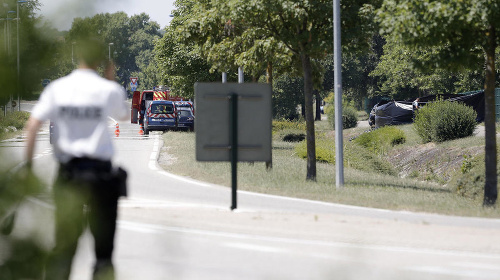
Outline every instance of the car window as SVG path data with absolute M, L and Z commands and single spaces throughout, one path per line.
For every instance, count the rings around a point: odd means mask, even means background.
M 192 116 L 191 111 L 187 110 L 180 110 L 180 116 L 184 117 L 188 117 Z
M 168 104 L 153 104 L 151 108 L 151 112 L 154 114 L 171 114 L 174 112 L 173 107 L 172 105 Z

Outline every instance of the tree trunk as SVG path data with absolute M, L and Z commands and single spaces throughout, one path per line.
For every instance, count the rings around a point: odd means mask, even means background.
M 486 48 L 486 60 L 485 103 L 485 176 L 484 197 L 483 206 L 494 206 L 497 199 L 497 162 L 496 139 L 495 114 L 495 53 L 496 45 L 495 41 L 496 37 L 495 33 L 495 29 L 492 25 L 490 28 L 488 45 Z
M 316 160 L 315 137 L 315 133 L 313 107 L 313 90 L 312 69 L 310 56 L 306 54 L 301 54 L 301 58 L 304 77 L 305 115 L 306 123 L 307 156 L 307 171 L 306 180 L 316 180 Z
M 267 74 L 266 78 L 266 82 L 271 85 L 272 88 L 273 84 L 273 66 L 271 62 L 268 62 L 267 68 L 266 70 Z
M 315 121 L 321 121 L 321 97 L 319 93 L 320 92 L 316 90 L 315 92 L 316 108 L 315 117 Z

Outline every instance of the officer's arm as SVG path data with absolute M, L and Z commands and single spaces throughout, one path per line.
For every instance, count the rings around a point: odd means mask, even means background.
M 25 130 L 27 134 L 27 146 L 25 158 L 28 167 L 31 168 L 35 145 L 35 141 L 37 136 L 37 133 L 41 126 L 43 122 L 35 118 L 31 117 L 30 117 L 26 125 Z

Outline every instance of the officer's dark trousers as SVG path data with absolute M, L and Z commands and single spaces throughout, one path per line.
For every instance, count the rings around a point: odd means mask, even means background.
M 46 280 L 69 279 L 73 257 L 76 251 L 79 238 L 88 224 L 94 238 L 96 262 L 94 268 L 94 279 L 114 280 L 114 271 L 112 263 L 112 256 L 116 224 L 118 195 L 115 188 L 109 185 L 107 181 L 101 179 L 99 174 L 109 172 L 111 168 L 111 162 L 106 162 L 80 159 L 61 166 L 54 186 L 55 218 L 55 247 L 49 258 L 46 269 Z

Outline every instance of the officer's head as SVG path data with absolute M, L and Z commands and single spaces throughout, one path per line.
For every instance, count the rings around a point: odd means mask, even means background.
M 81 63 L 83 63 L 87 66 L 95 69 L 99 66 L 106 61 L 106 48 L 104 42 L 94 37 L 84 37 L 79 39 L 77 45 L 78 45 L 77 50 L 78 55 Z

